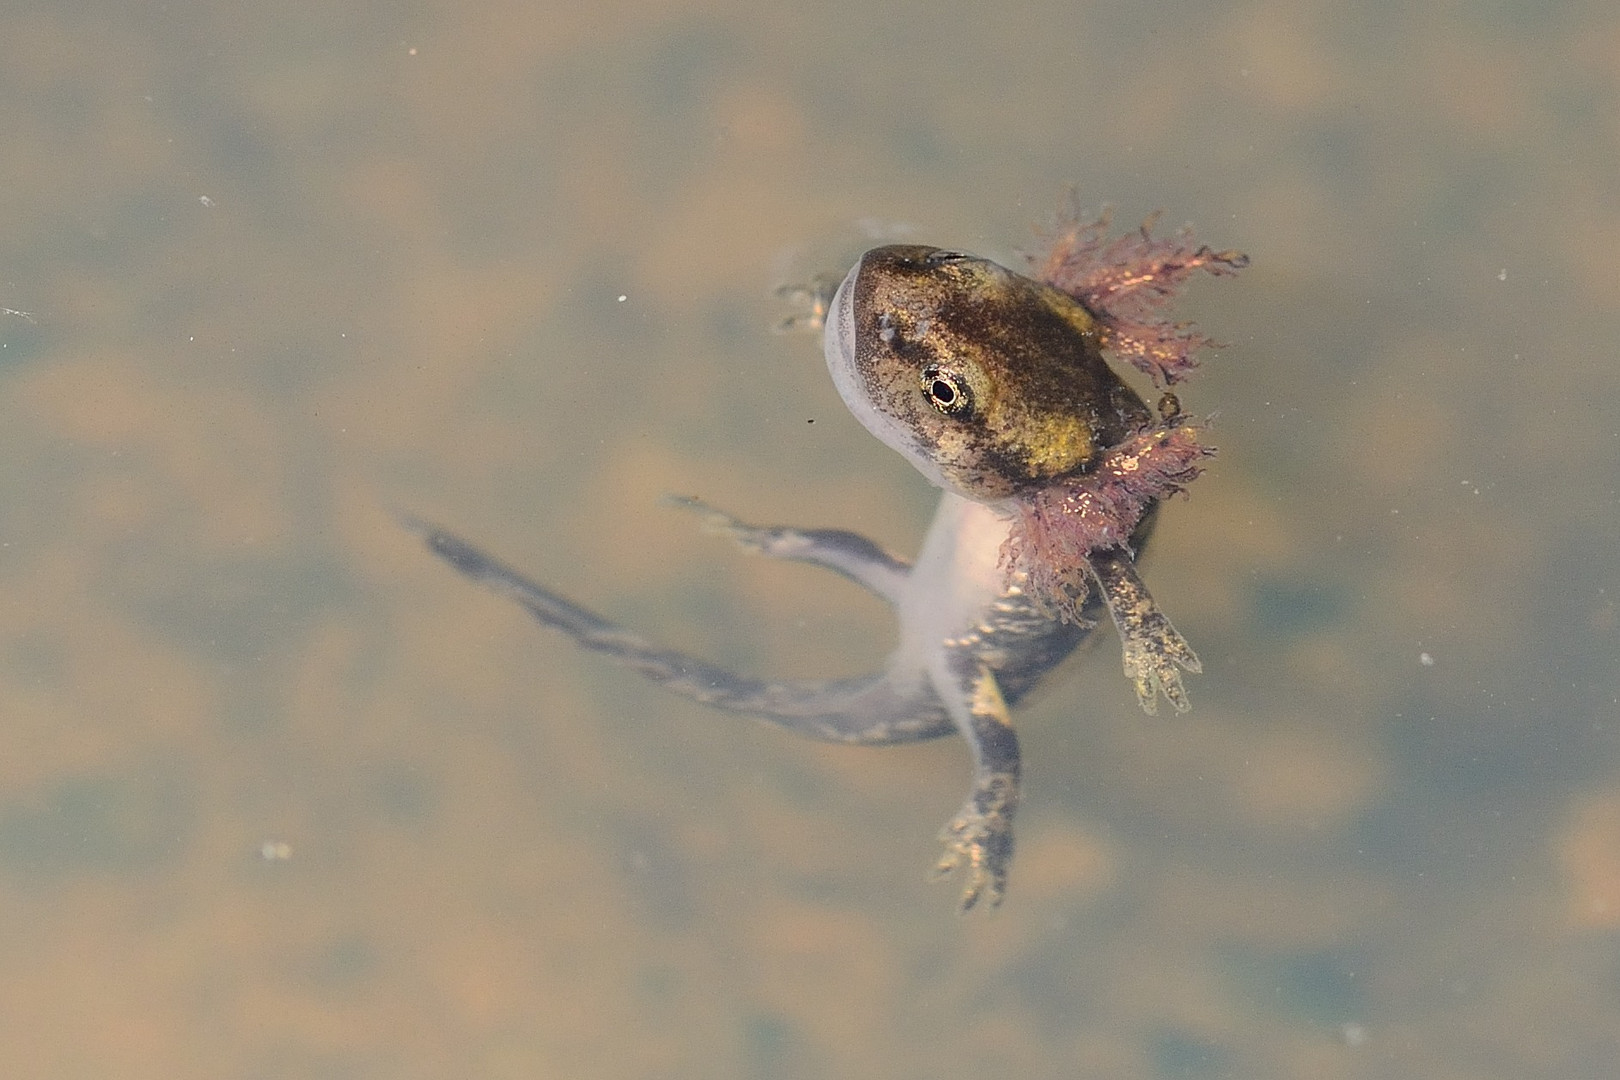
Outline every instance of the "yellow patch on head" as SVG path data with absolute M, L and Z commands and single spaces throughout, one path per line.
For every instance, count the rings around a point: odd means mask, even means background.
M 1055 477 L 1072 472 L 1089 462 L 1096 452 L 1090 427 L 1083 418 L 1071 415 L 1045 414 L 1025 428 L 1020 444 L 1032 474 L 1042 477 Z

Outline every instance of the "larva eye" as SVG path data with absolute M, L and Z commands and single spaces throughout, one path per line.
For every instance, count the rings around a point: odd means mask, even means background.
M 958 372 L 941 365 L 929 365 L 921 371 L 921 385 L 924 395 L 935 409 L 946 416 L 961 418 L 971 414 L 973 406 L 972 392 L 967 382 Z

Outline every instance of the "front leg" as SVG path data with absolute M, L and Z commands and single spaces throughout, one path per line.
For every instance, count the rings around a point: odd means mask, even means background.
M 1121 547 L 1094 551 L 1087 560 L 1122 640 L 1124 674 L 1133 681 L 1141 706 L 1149 715 L 1157 714 L 1157 697 L 1161 692 L 1177 712 L 1186 712 L 1192 707 L 1176 665 L 1193 673 L 1201 672 L 1201 663 L 1191 647 L 1161 611 L 1138 574 L 1131 555 Z
M 745 523 L 691 496 L 669 496 L 666 501 L 677 507 L 698 512 L 707 531 L 728 537 L 745 550 L 773 558 L 819 566 L 840 574 L 892 604 L 899 603 L 911 565 L 885 551 L 874 542 L 853 532 L 831 529 L 803 529 L 781 526 L 756 526 Z
M 945 677 L 937 688 L 974 753 L 973 789 L 961 810 L 940 835 L 947 849 L 936 868 L 936 876 L 944 876 L 960 866 L 967 874 L 960 909 L 966 913 L 984 898 L 992 908 L 1001 904 L 1014 847 L 1013 822 L 1019 798 L 1020 757 L 1017 738 L 1008 709 L 992 671 L 969 648 L 955 646 L 947 660 Z

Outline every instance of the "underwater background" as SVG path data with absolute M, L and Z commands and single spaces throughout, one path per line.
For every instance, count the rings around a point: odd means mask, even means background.
M 1075 1078 L 1606 1078 L 1620 1071 L 1620 13 L 1611 2 L 852 3 L 9 2 L 0 13 L 0 1066 L 7 1078 L 245 1078 Z M 1194 282 L 1178 311 L 1224 344 L 1180 394 L 1222 453 L 1162 519 L 1145 578 L 1204 661 L 1189 717 L 1140 713 L 1110 632 L 1018 714 L 1027 784 L 1007 903 L 965 918 L 927 871 L 969 776 L 961 740 L 885 750 L 823 746 L 677 699 L 574 647 L 447 569 L 395 522 L 400 509 L 444 523 L 570 596 L 664 641 L 757 675 L 844 675 L 872 667 L 894 642 L 888 611 L 825 572 L 743 556 L 658 500 L 691 493 L 750 520 L 858 529 L 909 555 L 930 518 L 935 492 L 842 408 L 812 338 L 769 332 L 788 311 L 773 288 L 846 266 L 880 237 L 957 247 L 1017 265 L 1073 191 L 1127 230 L 1153 211 L 1253 260 L 1237 279 Z

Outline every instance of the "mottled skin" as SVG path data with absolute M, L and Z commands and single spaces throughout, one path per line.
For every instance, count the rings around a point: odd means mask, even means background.
M 898 613 L 901 640 L 882 671 L 850 679 L 778 682 L 746 678 L 645 641 L 560 597 L 439 528 L 408 521 L 455 569 L 513 598 L 541 622 L 690 698 L 827 741 L 871 745 L 913 742 L 959 732 L 973 750 L 974 772 L 970 794 L 941 836 L 947 848 L 938 870 L 964 869 L 963 909 L 1001 901 L 1013 848 L 1013 822 L 1019 798 L 1019 749 L 1009 710 L 1088 635 L 1092 622 L 1060 618 L 1052 604 L 1026 594 L 1027 575 L 1007 569 L 1001 553 L 1009 531 L 1008 501 L 1054 480 L 1083 474 L 1099 453 L 1154 422 L 1152 411 L 1101 359 L 1097 322 L 1070 296 L 985 260 L 924 246 L 887 246 L 869 251 L 849 273 L 826 308 L 825 354 L 839 393 L 859 420 L 942 489 L 941 502 L 917 560 L 911 566 L 852 532 L 752 526 L 686 499 L 714 527 L 751 551 L 832 569 L 888 601 Z M 1094 616 L 1105 601 L 1124 640 L 1126 670 L 1149 706 L 1160 692 L 1185 709 L 1176 663 L 1196 671 L 1197 659 L 1155 606 L 1136 573 L 1131 550 L 1119 547 L 1092 553 L 1085 568 L 1095 587 L 1082 612 Z M 1131 539 L 1138 551 L 1152 525 L 1151 507 Z
M 867 427 L 942 487 L 979 501 L 998 500 L 1082 471 L 1100 451 L 1153 422 L 1148 406 L 1105 364 L 1099 349 L 1099 326 L 1089 312 L 1070 296 L 983 259 L 930 247 L 890 246 L 869 251 L 841 285 L 829 310 L 825 346 L 830 371 L 846 404 Z

